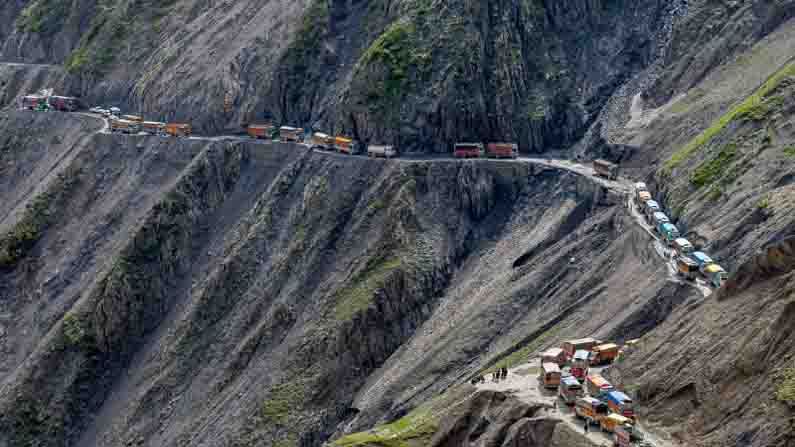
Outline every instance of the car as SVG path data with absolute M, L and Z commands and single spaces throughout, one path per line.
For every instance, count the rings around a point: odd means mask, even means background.
M 108 110 L 112 113 L 116 115 L 120 115 L 121 113 L 121 109 L 117 107 L 110 107 Z
M 98 114 L 102 114 L 103 110 L 101 107 L 93 107 L 89 109 L 90 114 L 91 113 Z
M 109 110 L 105 109 L 102 109 L 101 114 L 106 118 L 112 115 L 112 114 Z

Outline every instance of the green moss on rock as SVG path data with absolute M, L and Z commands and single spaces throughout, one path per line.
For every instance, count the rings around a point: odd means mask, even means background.
M 373 297 L 377 290 L 384 285 L 387 278 L 394 272 L 400 269 L 403 265 L 402 261 L 397 258 L 384 258 L 371 261 L 364 270 L 360 273 L 352 280 L 350 285 L 338 292 L 335 299 L 336 303 L 334 310 L 336 319 L 342 321 L 348 320 L 358 313 L 368 308 L 372 302 Z

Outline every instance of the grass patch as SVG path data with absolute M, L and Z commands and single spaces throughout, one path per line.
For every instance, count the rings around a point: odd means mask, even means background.
M 795 367 L 787 368 L 782 371 L 777 378 L 779 382 L 776 392 L 776 399 L 789 405 L 795 405 Z
M 716 157 L 711 160 L 701 163 L 691 176 L 690 181 L 696 187 L 702 187 L 711 184 L 719 178 L 726 172 L 729 165 L 737 158 L 738 152 L 736 144 L 730 143 L 723 147 Z
M 263 422 L 278 425 L 285 425 L 289 419 L 294 410 L 299 409 L 306 396 L 306 390 L 303 381 L 290 381 L 274 386 L 271 390 L 269 397 L 263 404 L 260 412 Z
M 404 85 L 408 78 L 408 70 L 413 61 L 412 54 L 412 36 L 414 29 L 410 23 L 396 22 L 389 26 L 382 35 L 378 37 L 362 56 L 360 66 L 367 66 L 378 62 L 385 67 L 386 72 L 383 84 L 375 83 L 368 92 L 368 98 L 376 100 L 382 97 L 389 99 L 400 97 L 403 93 Z
M 795 146 L 789 146 L 783 150 L 784 154 L 790 157 L 795 157 Z
M 353 279 L 352 284 L 338 292 L 335 300 L 336 304 L 334 310 L 336 319 L 340 321 L 346 321 L 350 319 L 359 312 L 367 309 L 371 303 L 374 293 L 382 286 L 389 275 L 402 267 L 402 260 L 395 258 L 388 258 L 386 259 L 378 259 L 370 262 L 364 270 Z
M 420 407 L 401 419 L 385 425 L 378 426 L 371 430 L 352 434 L 339 439 L 331 445 L 345 447 L 369 445 L 376 445 L 386 447 L 411 447 L 427 445 L 431 438 L 438 428 L 438 419 L 432 416 L 431 407 Z
M 86 341 L 86 331 L 81 322 L 74 314 L 70 312 L 65 315 L 63 319 L 63 329 L 64 335 L 68 343 L 74 346 L 79 346 Z
M 735 106 L 682 148 L 672 155 L 670 159 L 666 161 L 663 167 L 663 173 L 668 175 L 683 162 L 688 159 L 731 123 L 737 119 L 756 117 L 761 103 L 766 102 L 766 98 L 784 80 L 795 75 L 795 62 L 791 62 L 775 73 L 755 92 L 739 104 Z
M 77 175 L 72 172 L 59 174 L 53 186 L 43 193 L 37 196 L 28 204 L 20 221 L 7 233 L 0 238 L 0 269 L 12 269 L 31 250 L 40 239 L 44 232 L 54 220 L 57 213 L 56 209 L 60 208 L 65 198 L 77 183 Z
M 769 208 L 770 204 L 769 197 L 766 196 L 761 199 L 760 200 L 757 204 L 757 208 L 761 210 L 765 210 Z

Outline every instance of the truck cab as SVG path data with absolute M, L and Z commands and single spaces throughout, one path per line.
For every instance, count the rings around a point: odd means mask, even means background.
M 659 231 L 661 235 L 665 241 L 668 245 L 672 245 L 674 240 L 676 240 L 680 235 L 678 228 L 674 225 L 670 223 L 665 223 L 660 225 Z
M 710 282 L 714 287 L 719 288 L 728 278 L 728 274 L 720 265 L 716 264 L 709 264 L 704 270 L 705 275 Z
M 703 252 L 699 251 L 695 251 L 690 254 L 690 258 L 694 260 L 698 265 L 699 271 L 706 275 L 705 270 L 706 267 L 715 263 L 708 255 Z
M 678 256 L 683 257 L 687 256 L 694 251 L 694 247 L 687 239 L 683 238 L 676 238 L 673 243 L 673 247 L 676 252 Z
M 655 231 L 660 232 L 660 225 L 670 222 L 669 218 L 664 213 L 660 212 L 655 212 L 652 216 L 652 223 L 654 227 Z

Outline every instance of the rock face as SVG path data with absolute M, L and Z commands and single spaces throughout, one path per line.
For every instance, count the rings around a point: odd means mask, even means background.
M 487 446 L 518 447 L 540 447 L 544 446 L 555 447 L 591 447 L 596 445 L 584 437 L 575 435 L 569 427 L 559 419 L 545 417 L 543 405 L 534 406 L 522 403 L 518 400 L 502 393 L 489 391 L 479 391 L 463 404 L 461 409 L 444 419 L 429 445 L 435 447 L 449 447 L 460 446 L 464 447 Z
M 87 102 L 111 102 L 156 118 L 188 120 L 202 130 L 238 129 L 241 124 L 264 119 L 352 134 L 363 140 L 398 144 L 406 150 L 448 152 L 450 141 L 473 140 L 517 141 L 524 152 L 565 147 L 575 142 L 617 85 L 652 62 L 676 3 L 656 0 L 608 2 L 591 0 L 486 2 L 478 0 L 447 1 L 442 8 L 416 0 L 352 2 L 335 0 L 212 2 L 186 0 L 133 6 L 121 0 L 100 3 L 95 0 L 33 0 L 0 6 L 4 35 L 0 35 L 0 60 L 63 64 L 70 76 L 49 81 L 59 88 L 85 98 Z

